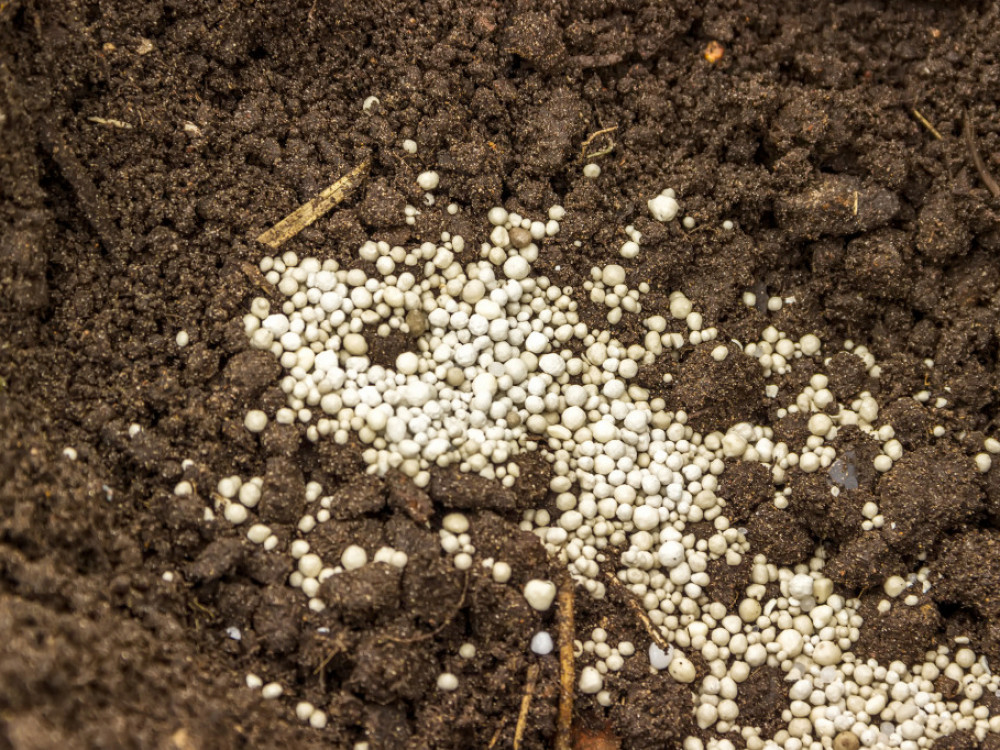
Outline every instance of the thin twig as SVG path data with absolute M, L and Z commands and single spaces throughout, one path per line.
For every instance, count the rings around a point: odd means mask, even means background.
M 342 201 L 350 190 L 356 185 L 369 166 L 367 159 L 350 172 L 325 189 L 316 197 L 301 206 L 271 228 L 257 237 L 257 241 L 276 249 L 289 239 L 324 215 L 335 205 Z
M 1000 199 L 1000 186 L 987 169 L 977 147 L 974 129 L 972 122 L 971 114 L 966 110 L 964 118 L 964 124 L 963 131 L 967 147 L 974 164 L 983 182 L 995 198 Z
M 498 742 L 501 736 L 507 722 L 507 716 L 505 715 L 501 717 L 500 722 L 489 743 L 487 746 L 487 750 L 492 750 Z
M 619 128 L 617 125 L 601 129 L 592 133 L 585 139 L 581 145 L 582 149 L 583 149 L 599 136 L 603 134 L 615 131 Z
M 558 597 L 559 605 L 559 640 L 560 676 L 560 696 L 557 719 L 557 732 L 555 742 L 555 750 L 570 750 L 575 688 L 574 645 L 575 628 L 574 623 L 574 592 L 572 582 L 568 574 L 561 578 Z
M 612 586 L 618 589 L 626 604 L 630 608 L 640 621 L 647 633 L 658 647 L 665 651 L 669 649 L 670 645 L 664 638 L 657 628 L 652 622 L 642 607 L 634 597 L 626 590 L 624 586 L 613 573 L 609 572 L 606 575 Z
M 523 696 L 522 698 L 513 741 L 513 750 L 519 750 L 522 742 L 527 720 L 536 686 L 539 673 L 539 666 L 537 662 L 530 665 L 527 672 L 527 677 Z
M 927 118 L 918 110 L 914 106 L 911 110 L 912 113 L 923 126 L 938 140 L 943 140 L 943 136 L 941 134 Z

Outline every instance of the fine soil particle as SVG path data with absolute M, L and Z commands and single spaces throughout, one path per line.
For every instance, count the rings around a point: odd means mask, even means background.
M 330 512 L 332 517 L 339 520 L 346 520 L 360 516 L 377 513 L 384 508 L 386 504 L 384 481 L 369 475 L 365 475 L 336 490 L 331 497 Z M 401 504 L 405 507 L 411 507 L 405 499 Z M 412 501 L 418 506 L 418 501 Z
M 435 466 L 430 473 L 430 483 L 428 487 L 428 493 L 435 502 L 446 508 L 465 510 L 488 510 L 512 512 L 515 508 L 517 503 L 515 493 L 486 478 L 462 472 L 456 467 L 441 468 Z
M 824 235 L 844 236 L 882 227 L 898 212 L 900 205 L 898 197 L 892 192 L 874 185 L 865 185 L 861 179 L 847 175 L 824 175 L 813 181 L 801 190 L 783 197 L 776 202 L 776 216 L 779 226 L 789 234 L 798 238 L 814 239 Z
M 828 377 L 828 387 L 838 401 L 846 403 L 862 391 L 868 389 L 869 377 L 863 361 L 858 357 L 848 352 L 841 351 L 835 354 L 826 365 L 825 371 Z
M 790 483 L 790 507 L 797 511 L 813 537 L 826 541 L 842 542 L 857 536 L 864 518 L 862 511 L 863 505 L 873 497 L 864 490 L 840 490 L 826 472 L 796 475 Z
M 746 537 L 754 547 L 766 556 L 768 560 L 778 565 L 791 566 L 807 561 L 812 555 L 815 547 L 815 542 L 810 535 L 808 529 L 798 516 L 790 510 L 781 510 L 775 507 L 773 503 L 762 503 L 746 523 Z
M 387 474 L 384 481 L 387 491 L 387 502 L 390 508 L 403 511 L 414 521 L 418 523 L 426 523 L 434 513 L 433 503 L 429 495 L 415 484 L 410 478 L 396 471 Z
M 931 437 L 934 424 L 934 416 L 923 406 L 911 398 L 901 398 L 889 404 L 880 411 L 880 419 L 893 426 L 895 433 L 895 438 L 900 441 L 904 448 L 911 451 L 926 445 Z
M 410 247 L 450 231 L 468 239 L 462 262 L 474 261 L 493 204 L 538 218 L 555 202 L 568 209 L 560 234 L 541 249 L 537 270 L 577 290 L 582 320 L 607 328 L 605 317 L 580 291 L 593 266 L 624 264 L 629 285 L 650 284 L 641 315 L 628 314 L 614 332 L 626 344 L 642 340 L 642 317 L 669 314 L 669 292 L 683 291 L 719 334 L 718 341 L 663 354 L 638 379 L 703 432 L 770 416 L 778 440 L 798 450 L 809 437 L 804 414 L 773 420 L 792 392 L 767 403 L 758 366 L 729 340 L 757 341 L 764 327 L 822 338 L 830 389 L 839 400 L 875 394 L 906 453 L 883 479 L 871 470 L 875 442 L 842 429 L 836 449 L 853 451 L 858 486 L 833 497 L 826 474 L 788 476 L 789 508 L 776 509 L 762 466 L 729 464 L 720 492 L 756 553 L 788 566 L 807 561 L 819 540 L 829 544 L 828 574 L 852 596 L 864 591 L 861 654 L 910 662 L 928 645 L 972 629 L 973 647 L 1000 659 L 995 559 L 1000 555 L 1000 474 L 977 475 L 968 457 L 999 427 L 1000 211 L 966 152 L 961 125 L 971 115 L 987 169 L 1000 173 L 1000 120 L 989 84 L 999 79 L 1000 9 L 990 6 L 762 1 L 750 9 L 723 2 L 335 3 L 0 2 L 0 588 L 0 748 L 100 747 L 135 748 L 347 747 L 364 740 L 373 748 L 511 747 L 530 664 L 540 666 L 522 748 L 551 748 L 556 729 L 558 663 L 526 649 L 532 634 L 557 623 L 526 606 L 522 583 L 558 574 L 535 536 L 516 528 L 523 509 L 553 507 L 550 467 L 535 456 L 517 456 L 521 477 L 514 487 L 436 470 L 426 491 L 399 477 L 369 478 L 359 440 L 309 442 L 305 425 L 271 422 L 258 436 L 242 427 L 250 404 L 271 415 L 286 402 L 275 358 L 250 349 L 240 322 L 254 296 L 274 297 L 255 264 L 266 251 L 254 238 L 364 160 L 370 164 L 365 185 L 281 249 L 351 263 L 368 237 Z M 690 690 L 647 670 L 647 637 L 618 595 L 597 603 L 577 588 L 578 636 L 597 625 L 637 647 L 611 686 L 611 708 L 576 695 L 578 737 L 625 748 L 674 746 L 692 727 Z M 333 561 L 351 544 L 404 551 L 411 561 L 401 573 L 380 563 L 346 575 L 318 614 L 287 583 L 293 562 L 263 553 L 217 515 L 212 488 L 231 473 L 264 478 L 260 505 L 283 549 L 295 535 L 307 482 L 321 482 L 333 517 L 309 535 L 316 552 Z M 740 722 L 772 731 L 788 697 L 780 672 L 756 669 L 740 690 Z M 443 559 L 436 523 L 453 508 L 468 511 L 477 561 L 464 573 Z M 933 588 L 914 607 L 897 598 L 880 614 L 881 582 L 927 565 Z M 673 187 L 695 229 L 650 220 L 645 200 Z M 428 322 L 416 312 L 407 335 L 367 336 L 374 359 L 389 366 Z M 711 571 L 718 596 L 734 601 L 749 576 L 746 564 Z M 300 696 L 327 711 L 330 726 L 321 732 L 295 722 L 288 702 Z M 286 698 L 268 702 L 244 686 L 247 672 L 281 683 Z M 881 530 L 857 532 L 857 508 L 872 498 L 887 521 Z M 435 206 L 427 206 L 415 176 L 429 168 L 442 175 Z M 496 584 L 477 558 L 491 555 L 512 565 L 511 584 Z M 644 234 L 640 257 L 626 261 L 618 254 L 628 223 Z M 792 301 L 771 314 L 743 303 L 747 290 Z M 866 345 L 882 367 L 877 379 L 841 343 Z M 434 687 L 443 669 L 459 676 L 454 694 Z M 787 379 L 801 389 L 813 372 L 803 360 Z M 714 64 L 702 52 L 712 40 L 726 50 Z M 580 174 L 589 159 L 603 168 L 597 180 Z M 472 660 L 457 655 L 467 641 L 478 648 Z M 961 733 L 934 747 L 965 747 Z M 720 342 L 731 350 L 722 363 L 711 356 Z M 193 485 L 188 497 L 171 493 L 181 480 Z M 421 209 L 411 225 L 404 218 L 407 203 Z
M 338 614 L 347 624 L 360 625 L 379 619 L 381 615 L 396 613 L 398 609 L 400 594 L 401 573 L 399 569 L 384 563 L 374 563 L 355 570 L 346 572 L 336 580 L 336 586 L 330 578 L 321 587 L 321 594 L 332 610 Z

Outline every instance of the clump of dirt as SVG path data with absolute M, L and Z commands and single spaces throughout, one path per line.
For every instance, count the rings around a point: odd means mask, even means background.
M 942 542 L 935 570 L 936 575 L 932 592 L 936 600 L 956 604 L 967 604 L 988 620 L 1000 615 L 1000 589 L 996 588 L 1000 581 L 1000 574 L 995 567 L 981 564 L 984 559 L 991 559 L 990 555 L 1000 552 L 1000 534 L 994 529 L 968 531 L 948 538 Z
M 738 460 L 729 464 L 721 477 L 719 484 L 718 495 L 726 500 L 725 515 L 733 523 L 742 523 L 763 503 L 773 498 L 774 491 L 770 472 L 760 463 Z
M 687 411 L 689 423 L 695 430 L 703 434 L 726 428 L 739 422 L 758 423 L 764 412 L 763 396 L 765 383 L 761 368 L 753 358 L 736 351 L 722 361 L 716 361 L 712 354 L 715 344 L 703 344 L 695 349 L 680 365 L 667 401 L 668 409 Z
M 935 603 L 926 595 L 912 594 L 908 589 L 906 598 L 889 599 L 879 591 L 863 595 L 858 612 L 864 619 L 865 626 L 855 646 L 856 654 L 866 659 L 873 658 L 882 663 L 889 663 L 897 659 L 910 666 L 922 660 L 926 652 L 936 647 L 936 640 L 942 624 L 942 618 Z M 885 601 L 888 606 L 880 604 Z
M 909 554 L 925 552 L 940 539 L 942 533 L 969 519 L 982 509 L 982 496 L 976 471 L 970 459 L 956 451 L 934 447 L 915 451 L 905 456 L 879 484 L 881 509 L 886 521 L 885 535 L 890 545 Z

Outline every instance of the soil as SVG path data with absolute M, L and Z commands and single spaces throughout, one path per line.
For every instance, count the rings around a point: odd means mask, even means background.
M 254 265 L 266 250 L 252 239 L 365 159 L 372 163 L 365 186 L 284 248 L 347 262 L 366 236 L 408 245 L 449 232 L 484 237 L 486 209 L 497 203 L 534 218 L 555 202 L 568 209 L 560 236 L 545 245 L 537 269 L 579 289 L 593 265 L 622 262 L 630 284 L 650 283 L 643 313 L 665 313 L 669 290 L 682 289 L 726 340 L 755 341 L 768 323 L 796 337 L 815 332 L 834 353 L 846 339 L 867 346 L 883 366 L 880 380 L 870 380 L 851 355 L 833 357 L 830 388 L 842 399 L 870 389 L 884 405 L 910 458 L 883 480 L 870 471 L 871 442 L 845 433 L 837 450 L 856 451 L 860 485 L 833 502 L 828 491 L 792 473 L 789 509 L 769 504 L 752 467 L 730 479 L 748 539 L 775 562 L 795 565 L 825 540 L 838 585 L 851 594 L 927 565 L 936 584 L 906 616 L 882 615 L 863 648 L 882 661 L 920 659 L 912 644 L 965 634 L 975 650 L 1000 660 L 995 558 L 1000 541 L 1000 474 L 977 475 L 968 459 L 1000 425 L 1000 200 L 987 181 L 1000 172 L 1000 120 L 994 95 L 1000 79 L 1000 8 L 994 3 L 556 1 L 511 3 L 132 0 L 0 0 L 0 713 L 0 749 L 313 747 L 430 748 L 511 747 L 529 664 L 541 665 L 522 748 L 551 747 L 556 729 L 559 664 L 525 649 L 532 632 L 556 623 L 526 606 L 518 585 L 557 573 L 534 536 L 517 529 L 521 509 L 544 504 L 547 466 L 534 467 L 515 493 L 438 474 L 426 494 L 398 477 L 366 480 L 359 445 L 306 442 L 303 426 L 272 424 L 258 439 L 241 426 L 247 403 L 272 412 L 284 402 L 273 358 L 250 350 L 239 321 L 264 283 Z M 263 553 L 227 524 L 201 517 L 218 478 L 235 473 L 265 477 L 267 510 L 283 543 L 293 535 L 305 482 L 318 481 L 341 498 L 337 519 L 316 532 L 316 546 L 332 556 L 352 542 L 403 549 L 412 561 L 402 573 L 379 564 L 354 573 L 326 612 L 316 614 L 284 583 L 291 566 Z M 690 693 L 663 676 L 650 676 L 639 658 L 627 660 L 628 690 L 609 710 L 578 695 L 575 722 L 579 747 L 674 747 L 690 728 Z M 746 372 L 716 366 L 703 347 L 688 347 L 663 367 L 706 428 L 768 414 Z M 463 574 L 442 559 L 435 524 L 452 507 L 469 512 L 477 550 L 512 562 L 514 586 L 495 586 L 477 566 Z M 629 608 L 577 594 L 578 635 L 602 626 L 618 640 L 648 641 Z M 783 706 L 779 675 L 761 672 L 744 707 L 764 727 Z M 696 229 L 648 220 L 644 201 L 672 186 Z M 437 205 L 405 225 L 402 208 L 423 199 L 414 177 L 430 167 L 442 175 Z M 852 520 L 867 497 L 880 498 L 896 529 L 861 533 Z M 331 722 L 322 732 L 296 722 L 288 699 L 325 706 Z M 267 702 L 243 685 L 248 671 L 281 683 L 292 698 Z M 750 289 L 796 300 L 773 314 L 743 305 Z M 643 232 L 643 251 L 631 262 L 617 254 L 628 223 Z M 454 694 L 433 688 L 442 669 L 461 676 Z M 642 336 L 638 315 L 618 326 L 627 344 Z M 589 153 L 603 171 L 594 181 L 580 173 Z M 182 478 L 196 487 L 190 498 L 170 494 Z M 974 738 L 959 737 L 934 747 L 976 747 Z M 604 313 L 586 301 L 582 318 L 600 322 Z M 711 41 L 725 50 L 714 63 L 702 54 Z M 464 642 L 477 644 L 472 661 L 457 656 Z M 903 397 L 930 391 L 927 406 Z M 386 358 L 407 342 L 385 342 Z

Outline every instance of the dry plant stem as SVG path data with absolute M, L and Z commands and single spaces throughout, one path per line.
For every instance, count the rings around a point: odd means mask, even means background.
M 524 693 L 522 697 L 517 723 L 515 729 L 513 744 L 514 750 L 519 750 L 522 742 L 527 720 L 529 713 L 539 674 L 539 666 L 537 662 L 530 665 L 527 672 L 527 676 Z
M 924 127 L 933 135 L 936 140 L 943 140 L 943 136 L 941 134 L 934 126 L 920 111 L 914 108 L 910 111 Z
M 492 750 L 496 745 L 498 743 L 507 722 L 507 717 L 503 716 L 487 747 L 487 750 Z
M 258 236 L 257 241 L 267 245 L 273 249 L 279 248 L 282 244 L 321 217 L 345 198 L 347 194 L 360 180 L 369 167 L 367 159 L 350 172 L 325 189 L 315 198 L 302 205 L 270 229 Z
M 129 123 L 114 119 L 109 119 L 94 116 L 86 118 L 88 121 L 97 124 L 105 125 L 121 129 L 133 129 L 133 126 Z
M 606 575 L 612 586 L 618 590 L 627 605 L 636 615 L 642 624 L 647 633 L 658 647 L 665 651 L 670 648 L 670 644 L 666 641 L 641 606 L 629 592 L 625 588 L 613 573 L 608 572 Z
M 555 750 L 570 750 L 575 688 L 574 645 L 575 628 L 574 623 L 574 595 L 573 586 L 569 576 L 565 575 L 561 580 L 558 597 L 559 607 L 560 698 L 558 711 Z
M 240 267 L 247 279 L 253 283 L 261 289 L 265 297 L 274 298 L 274 289 L 273 285 L 268 284 L 258 267 L 248 262 L 243 262 Z
M 1000 186 L 987 169 L 977 146 L 970 112 L 965 111 L 963 132 L 967 147 L 974 164 L 983 182 L 995 198 L 1000 199 Z

